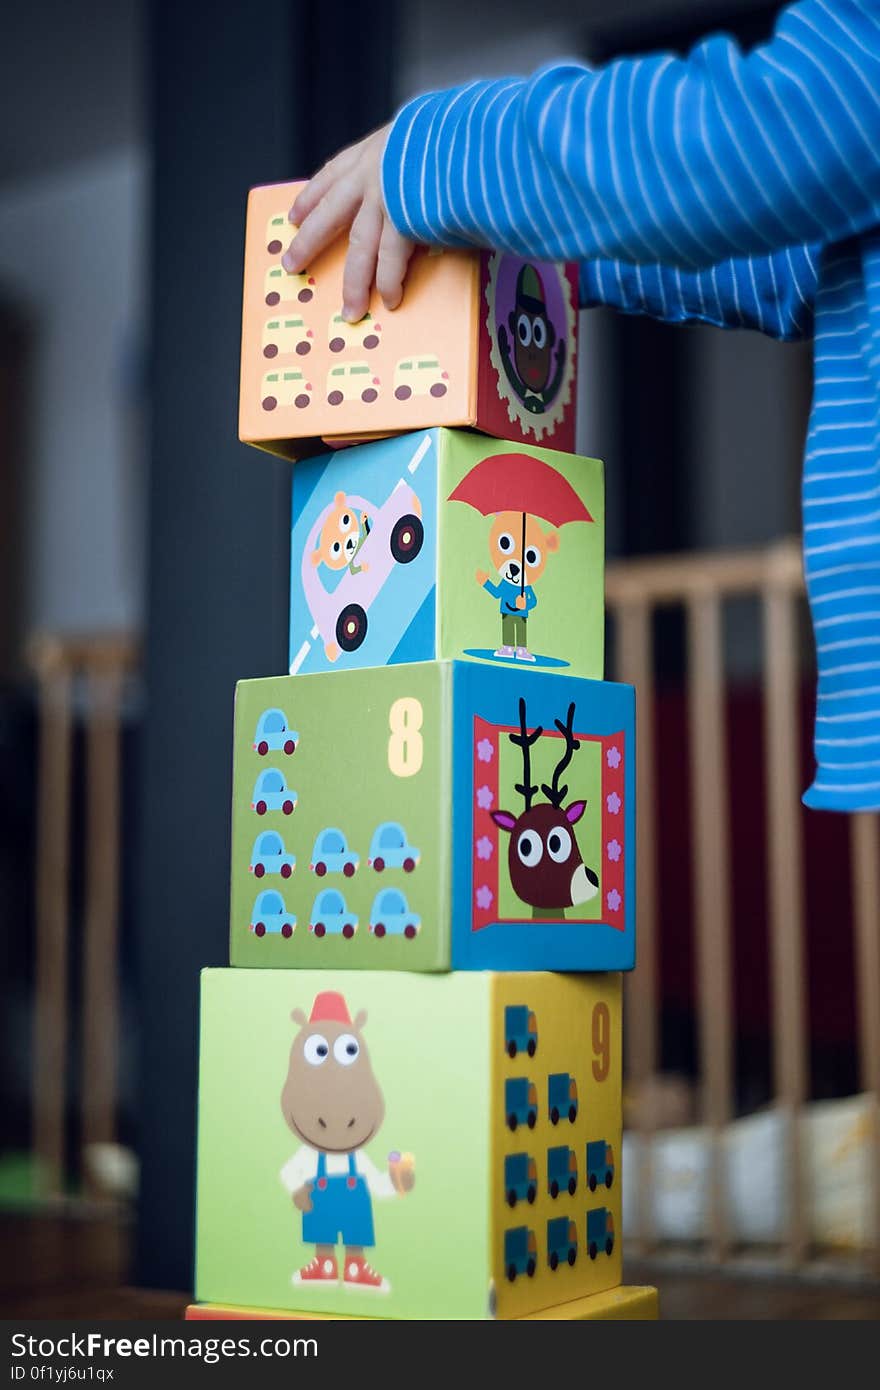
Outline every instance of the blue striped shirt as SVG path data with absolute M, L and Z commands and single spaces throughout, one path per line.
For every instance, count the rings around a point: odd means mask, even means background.
M 392 125 L 383 164 L 384 197 L 397 229 L 422 242 L 489 245 L 534 258 L 580 260 L 582 305 L 606 304 L 668 320 L 752 327 L 781 339 L 814 337 L 815 386 L 803 475 L 804 561 L 818 654 L 815 780 L 804 798 L 809 806 L 850 811 L 880 808 L 880 120 L 880 0 L 803 0 L 782 12 L 771 41 L 747 53 L 722 34 L 706 39 L 685 59 L 667 54 L 616 61 L 597 69 L 573 61 L 543 69 L 531 78 L 482 81 L 420 97 L 406 105 Z

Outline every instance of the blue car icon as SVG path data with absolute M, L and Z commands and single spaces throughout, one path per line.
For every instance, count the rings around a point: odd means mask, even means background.
M 403 868 L 406 872 L 412 872 L 420 860 L 420 851 L 409 845 L 405 831 L 399 823 L 386 822 L 379 825 L 374 832 L 371 840 L 368 863 L 376 872 L 381 872 L 385 869 Z
M 299 740 L 299 734 L 288 727 L 286 716 L 282 710 L 273 708 L 263 712 L 259 718 L 253 742 L 253 748 L 260 756 L 264 756 L 270 751 L 282 751 L 288 755 L 294 754 Z
M 356 915 L 349 911 L 343 896 L 337 889 L 325 889 L 318 893 L 311 911 L 309 929 L 318 939 L 329 934 L 340 934 L 347 939 L 353 937 L 357 929 L 358 919 Z
M 283 773 L 274 768 L 268 768 L 259 775 L 255 784 L 251 805 L 258 815 L 264 815 L 269 811 L 281 811 L 286 815 L 291 815 L 298 801 L 297 792 L 288 787 Z
M 286 852 L 283 838 L 276 831 L 267 831 L 258 835 L 254 843 L 249 866 L 249 870 L 258 880 L 268 874 L 279 874 L 286 879 L 290 877 L 296 866 L 295 855 Z
M 347 877 L 351 877 L 355 872 L 360 862 L 359 855 L 350 849 L 342 831 L 334 827 L 328 827 L 319 832 L 315 841 L 310 864 L 310 868 L 318 877 L 322 877 L 328 873 L 341 872 Z
M 370 915 L 369 931 L 379 938 L 389 935 L 404 935 L 408 940 L 415 937 L 422 923 L 419 915 L 412 912 L 403 893 L 398 888 L 387 888 L 379 891 L 373 903 Z
M 250 928 L 257 937 L 262 937 L 268 934 L 280 934 L 287 939 L 292 937 L 296 924 L 296 917 L 287 911 L 282 896 L 276 891 L 268 890 L 262 892 L 257 896 L 252 913 Z

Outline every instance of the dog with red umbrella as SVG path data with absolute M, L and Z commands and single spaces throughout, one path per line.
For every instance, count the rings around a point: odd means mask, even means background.
M 491 654 L 500 659 L 534 663 L 536 659 L 528 644 L 528 620 L 538 601 L 533 586 L 544 571 L 549 555 L 559 550 L 558 528 L 573 522 L 593 522 L 593 518 L 566 478 L 544 461 L 524 452 L 492 454 L 473 466 L 447 499 L 467 504 L 492 521 L 489 541 L 490 553 L 499 579 L 493 579 L 487 571 L 476 570 L 477 583 L 499 602 L 502 633 L 500 646 Z

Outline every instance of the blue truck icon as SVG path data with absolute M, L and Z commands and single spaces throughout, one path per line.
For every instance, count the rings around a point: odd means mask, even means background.
M 529 1278 L 533 1277 L 536 1269 L 537 1259 L 535 1234 L 526 1225 L 506 1231 L 504 1238 L 504 1264 L 507 1277 L 513 1283 L 519 1275 L 525 1274 Z
M 547 1153 L 547 1183 L 550 1196 L 555 1200 L 561 1191 L 566 1189 L 572 1197 L 576 1192 L 578 1181 L 577 1158 L 575 1152 L 566 1145 L 550 1148 Z
M 576 1263 L 578 1242 L 576 1222 L 565 1216 L 547 1220 L 547 1238 L 548 1264 L 554 1272 L 562 1261 L 567 1261 L 570 1267 Z
M 535 1085 L 526 1078 L 510 1078 L 505 1083 L 505 1115 L 507 1124 L 511 1131 L 515 1132 L 519 1124 L 526 1124 L 530 1129 L 534 1129 L 537 1119 L 537 1093 Z
M 515 1059 L 519 1051 L 525 1051 L 530 1058 L 535 1055 L 538 1038 L 535 1014 L 524 1005 L 512 1005 L 505 1008 L 505 1048 L 509 1057 Z
M 586 1146 L 586 1173 L 588 1185 L 591 1191 L 595 1191 L 598 1185 L 603 1183 L 609 1190 L 612 1186 L 614 1177 L 614 1156 L 613 1147 L 604 1140 L 590 1141 Z
M 537 1191 L 537 1170 L 535 1160 L 525 1152 L 505 1156 L 504 1177 L 505 1194 L 508 1205 L 512 1208 L 522 1199 L 530 1204 L 534 1203 Z
M 571 1123 L 575 1122 L 578 1112 L 578 1094 L 576 1080 L 568 1073 L 555 1073 L 548 1076 L 548 1109 L 551 1122 L 555 1126 L 565 1114 Z
M 586 1237 L 588 1254 L 591 1260 L 595 1260 L 599 1252 L 603 1250 L 607 1256 L 611 1256 L 614 1245 L 614 1227 L 612 1214 L 604 1206 L 586 1212 L 587 1230 Z

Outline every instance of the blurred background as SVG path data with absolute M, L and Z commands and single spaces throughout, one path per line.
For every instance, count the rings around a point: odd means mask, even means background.
M 264 0 L 259 17 L 239 3 L 159 0 L 50 0 L 6 13 L 0 61 L 0 951 L 0 1289 L 7 1315 L 176 1314 L 192 1281 L 198 970 L 227 962 L 232 701 L 235 679 L 286 670 L 289 466 L 237 444 L 236 427 L 244 211 L 247 186 L 304 175 L 419 91 L 478 76 L 530 71 L 546 60 L 687 48 L 718 27 L 750 44 L 769 34 L 778 7 L 744 0 L 600 0 L 486 3 L 374 0 L 368 10 Z M 636 680 L 640 698 L 640 970 L 629 985 L 626 1174 L 627 1277 L 660 1280 L 668 1316 L 876 1316 L 879 1309 L 880 845 L 877 820 L 804 813 L 798 797 L 811 778 L 812 658 L 799 569 L 799 472 L 811 386 L 810 348 L 695 327 L 673 329 L 600 310 L 583 315 L 579 449 L 606 459 L 610 675 Z

